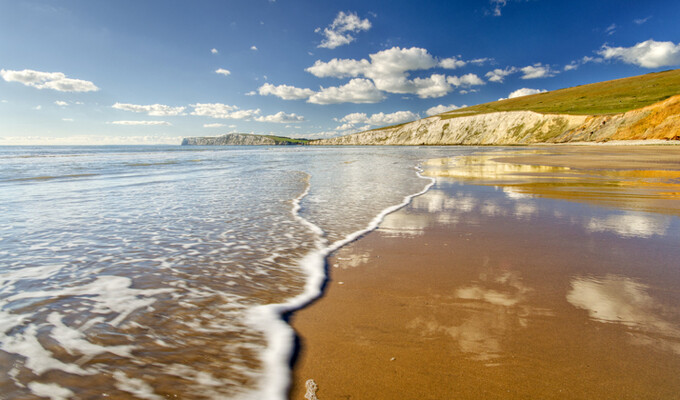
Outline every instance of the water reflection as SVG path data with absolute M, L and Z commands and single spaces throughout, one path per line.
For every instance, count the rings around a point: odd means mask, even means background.
M 545 197 L 592 203 L 637 211 L 647 211 L 680 215 L 680 165 L 677 151 L 671 153 L 668 149 L 630 149 L 631 155 L 622 154 L 611 149 L 600 149 L 598 153 L 591 151 L 588 157 L 584 157 L 579 150 L 572 149 L 548 150 L 543 151 L 491 152 L 453 158 L 443 158 L 431 160 L 425 163 L 425 175 L 440 178 L 453 178 L 458 181 L 498 186 L 512 199 Z M 660 151 L 665 150 L 663 158 L 658 155 Z M 541 162 L 552 165 L 539 165 Z
M 615 275 L 608 275 L 602 278 L 586 277 L 577 277 L 571 280 L 571 289 L 567 295 L 567 301 L 574 306 L 586 310 L 591 319 L 604 323 L 610 323 L 624 325 L 629 331 L 631 340 L 634 344 L 651 346 L 661 350 L 670 351 L 680 355 L 680 326 L 676 323 L 669 321 L 668 316 L 674 316 L 676 320 L 680 316 L 677 310 L 664 305 L 649 294 L 649 287 L 633 279 Z
M 592 217 L 584 224 L 587 230 L 591 232 L 611 232 L 623 237 L 637 237 L 648 238 L 657 235 L 662 236 L 666 234 L 670 224 L 670 219 L 665 216 L 646 213 L 634 212 L 627 212 L 623 214 L 616 214 L 603 217 Z
M 519 272 L 509 270 L 505 264 L 502 269 L 486 268 L 473 283 L 458 288 L 454 291 L 451 301 L 456 309 L 464 312 L 464 318 L 455 324 L 443 323 L 433 316 L 426 317 L 420 316 L 412 320 L 408 325 L 409 329 L 418 330 L 422 336 L 445 335 L 450 336 L 455 342 L 459 350 L 473 360 L 482 361 L 488 366 L 500 365 L 500 359 L 504 354 L 503 343 L 510 335 L 529 326 L 530 317 L 553 315 L 550 310 L 529 305 L 528 300 L 529 295 L 533 290 L 523 283 Z M 489 264 L 488 256 L 483 263 Z

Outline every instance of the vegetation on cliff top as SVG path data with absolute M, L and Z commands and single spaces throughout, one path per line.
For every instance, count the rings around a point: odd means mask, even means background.
M 454 110 L 439 115 L 442 119 L 446 119 L 502 111 L 532 111 L 542 113 L 554 113 L 584 115 L 600 115 L 621 113 L 640 108 L 662 101 L 674 95 L 680 94 L 680 69 L 678 69 L 615 80 L 595 83 L 526 96 L 492 102 Z

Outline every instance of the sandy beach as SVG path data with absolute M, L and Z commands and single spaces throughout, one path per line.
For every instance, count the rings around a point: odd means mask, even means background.
M 386 217 L 378 229 L 333 253 L 328 260 L 329 280 L 322 298 L 293 315 L 291 321 L 300 338 L 300 349 L 295 365 L 291 399 L 304 399 L 306 380 L 315 379 L 318 399 L 490 399 L 677 398 L 680 388 L 680 268 L 676 267 L 680 254 L 680 149 L 655 147 L 562 147 L 489 149 L 471 157 L 426 162 L 425 175 L 436 177 L 438 183 L 406 207 Z

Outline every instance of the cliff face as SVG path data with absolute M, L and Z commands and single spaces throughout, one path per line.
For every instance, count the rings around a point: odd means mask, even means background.
M 181 145 L 199 145 L 203 146 L 212 145 L 289 145 L 300 144 L 295 142 L 284 140 L 276 140 L 267 136 L 247 134 L 228 134 L 223 136 L 213 137 L 200 137 L 184 138 Z
M 557 114 L 542 114 L 530 111 L 511 111 L 451 117 L 452 114 L 431 117 L 398 126 L 362 132 L 341 137 L 314 141 L 309 144 L 322 145 L 490 145 L 546 143 L 560 143 L 582 141 L 630 140 L 653 139 L 680 140 L 680 94 L 666 100 L 643 108 L 620 114 L 596 116 Z

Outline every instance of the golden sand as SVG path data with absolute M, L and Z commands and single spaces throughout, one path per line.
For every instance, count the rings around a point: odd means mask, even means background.
M 518 154 L 515 149 L 465 160 L 441 160 L 429 163 L 429 173 L 439 177 L 439 184 L 408 206 L 386 217 L 380 228 L 334 253 L 329 259 L 330 279 L 323 298 L 292 316 L 292 324 L 300 336 L 300 351 L 294 370 L 293 399 L 304 399 L 306 380 L 315 379 L 318 399 L 496 399 L 677 398 L 680 386 L 680 282 L 677 205 L 680 149 L 653 156 L 653 150 L 561 148 L 542 150 L 543 154 Z M 578 182 L 567 190 L 547 190 L 534 182 Z M 572 202 L 606 205 L 604 209 Z M 594 166 L 605 160 L 606 171 Z M 627 156 L 636 158 L 631 170 Z

